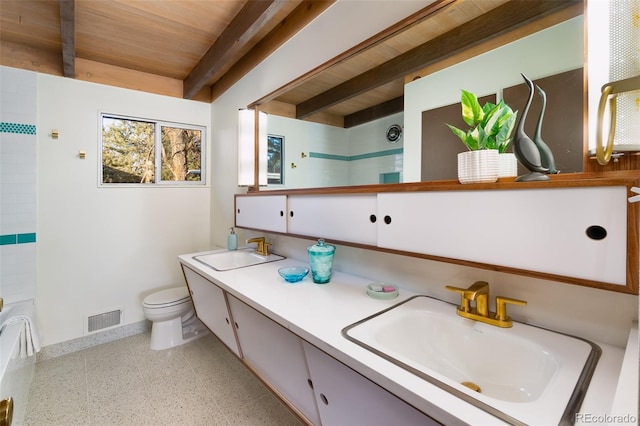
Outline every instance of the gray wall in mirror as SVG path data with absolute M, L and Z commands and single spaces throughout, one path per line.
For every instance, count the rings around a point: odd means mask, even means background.
M 495 94 L 500 100 L 503 87 L 515 86 L 522 83 L 520 72 L 535 80 L 559 73 L 580 68 L 584 65 L 583 17 L 579 16 L 410 83 L 405 86 L 405 110 L 403 114 L 398 114 L 350 129 L 344 129 L 269 115 L 268 133 L 285 136 L 285 184 L 265 187 L 260 189 L 284 189 L 324 187 L 380 183 L 384 176 L 398 176 L 401 182 L 416 182 L 422 180 L 422 115 L 424 111 L 460 102 L 460 89 L 465 89 L 482 96 Z M 387 143 L 385 135 L 386 130 L 391 123 L 403 125 L 403 135 L 399 142 L 394 145 Z M 460 141 L 458 153 L 467 148 Z
M 583 67 L 534 80 L 535 84 L 545 91 L 547 99 L 541 134 L 544 142 L 552 151 L 556 168 L 561 173 L 573 173 L 582 171 L 584 144 L 582 117 L 584 113 L 583 78 Z M 462 129 L 468 128 L 461 116 L 461 102 L 422 112 L 422 181 L 457 179 L 457 154 L 466 150 L 459 139 L 442 123 L 448 123 Z M 502 88 L 502 99 L 518 113 L 518 122 L 521 117 L 529 94 L 528 86 L 524 83 L 513 86 Z M 541 98 L 537 93 L 533 99 L 531 106 L 525 121 L 525 131 L 530 137 L 534 136 L 541 111 Z M 488 102 L 496 103 L 496 94 L 479 98 L 481 106 Z M 518 176 L 529 173 L 522 165 L 518 165 Z M 513 152 L 512 144 L 506 152 Z

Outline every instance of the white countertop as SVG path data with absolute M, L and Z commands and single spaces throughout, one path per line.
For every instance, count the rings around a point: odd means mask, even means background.
M 297 260 L 290 259 L 227 271 L 218 271 L 194 260 L 193 256 L 204 253 L 179 255 L 180 262 L 207 278 L 229 293 L 353 369 L 444 424 L 502 424 L 499 419 L 464 401 L 392 363 L 347 340 L 340 334 L 344 327 L 420 293 L 402 288 L 402 283 L 394 283 L 400 287 L 399 297 L 389 300 L 374 300 L 366 294 L 366 286 L 376 279 L 356 276 L 334 271 L 329 284 L 314 284 L 309 274 L 302 282 L 290 284 L 284 281 L 277 273 L 277 269 L 284 266 L 309 266 Z M 596 342 L 603 351 L 580 412 L 605 415 L 610 412 L 624 355 L 623 349 Z

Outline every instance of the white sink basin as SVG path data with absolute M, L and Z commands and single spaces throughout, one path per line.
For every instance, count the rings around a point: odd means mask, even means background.
M 513 328 L 501 328 L 459 317 L 454 305 L 424 296 L 418 296 L 345 328 L 342 334 L 348 339 L 467 401 L 512 424 L 571 424 L 582 400 L 600 353 L 600 348 L 588 341 L 528 325 L 514 322 Z M 479 387 L 479 391 L 470 389 L 475 385 Z
M 285 259 L 286 257 L 271 253 L 267 256 L 263 256 L 256 253 L 254 249 L 239 249 L 241 250 L 224 251 L 194 256 L 193 258 L 198 261 L 218 271 L 224 271 L 246 267 Z

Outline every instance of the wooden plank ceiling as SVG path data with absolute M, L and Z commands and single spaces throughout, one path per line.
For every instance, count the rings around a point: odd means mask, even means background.
M 198 100 L 211 101 L 214 84 L 224 84 L 227 88 L 270 53 L 330 5 L 334 1 L 296 0 L 263 0 L 259 1 L 237 0 L 215 1 L 187 0 L 176 1 L 156 0 L 115 0 L 105 1 L 83 0 L 0 0 L 0 61 L 3 65 L 84 80 Z M 235 65 L 235 76 L 232 82 L 227 75 Z
M 272 52 L 332 4 L 336 0 L 236 0 L 214 1 L 188 0 L 175 1 L 159 0 L 0 0 L 0 64 L 25 69 L 99 83 L 208 102 L 213 101 Z M 582 13 L 582 0 L 438 0 L 420 11 L 255 103 L 268 112 L 346 127 L 352 126 L 402 109 L 404 83 L 454 63 Z
M 264 111 L 290 117 L 343 127 L 350 127 L 388 115 L 402 111 L 404 86 L 408 82 L 566 20 L 582 14 L 585 6 L 581 0 L 556 1 L 542 0 L 489 0 L 477 1 L 439 0 L 410 17 L 308 74 L 255 102 Z

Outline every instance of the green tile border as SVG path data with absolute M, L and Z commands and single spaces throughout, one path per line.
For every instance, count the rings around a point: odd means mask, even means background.
M 10 245 L 30 243 L 36 243 L 36 233 L 26 233 L 24 234 L 12 234 L 0 235 L 0 245 Z
M 396 149 L 388 150 L 362 154 L 356 155 L 350 157 L 350 161 L 380 157 L 386 156 L 393 155 L 403 154 L 403 148 L 398 148 Z
M 11 235 L 0 235 L 0 245 L 7 245 L 16 244 L 17 242 L 17 236 L 18 235 L 15 234 Z
M 309 155 L 310 158 L 315 158 L 333 160 L 346 161 L 350 161 L 350 157 L 341 155 L 329 154 L 314 152 L 310 152 Z
M 0 133 L 6 133 L 23 134 L 36 135 L 36 125 L 22 124 L 18 123 L 0 122 Z
M 35 243 L 36 241 L 36 234 L 34 233 L 29 233 L 27 234 L 17 234 L 17 243 L 20 244 L 31 243 Z
M 351 156 L 338 155 L 315 152 L 310 152 L 308 157 L 315 158 L 332 160 L 345 161 L 354 161 L 393 155 L 403 154 L 403 148 L 396 148 L 396 149 L 374 152 L 362 154 Z

